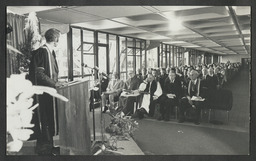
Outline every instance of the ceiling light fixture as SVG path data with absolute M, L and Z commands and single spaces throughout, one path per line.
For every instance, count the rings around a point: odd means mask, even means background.
M 178 31 L 185 28 L 183 27 L 182 23 L 182 19 L 180 17 L 176 17 L 174 12 L 172 12 L 167 14 L 157 13 L 160 15 L 166 18 L 167 20 L 168 18 L 169 23 L 168 21 L 170 31 Z
M 178 18 L 171 18 L 173 19 L 169 19 L 169 29 L 172 31 L 178 31 L 182 29 L 183 29 L 182 21 Z

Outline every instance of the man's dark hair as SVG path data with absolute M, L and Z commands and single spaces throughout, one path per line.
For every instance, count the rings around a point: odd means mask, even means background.
M 45 36 L 46 42 L 58 42 L 59 40 L 60 35 L 60 31 L 56 29 L 52 28 L 50 29 L 45 32 Z

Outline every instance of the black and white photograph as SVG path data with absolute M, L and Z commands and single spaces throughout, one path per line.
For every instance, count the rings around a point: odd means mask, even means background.
M 250 115 L 251 93 L 251 17 L 251 6 L 173 5 L 152 5 L 56 6 L 14 6 L 8 5 L 6 9 L 6 125 L 6 156 L 46 156 L 55 157 L 61 156 L 134 155 L 138 156 L 153 155 L 175 156 L 180 155 L 250 155 Z

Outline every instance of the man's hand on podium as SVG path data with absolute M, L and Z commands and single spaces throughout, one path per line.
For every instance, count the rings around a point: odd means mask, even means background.
M 67 86 L 67 82 L 57 82 L 55 85 L 56 88 L 61 88 L 59 87 Z

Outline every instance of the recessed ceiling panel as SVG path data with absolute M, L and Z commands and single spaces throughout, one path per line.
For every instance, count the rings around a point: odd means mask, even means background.
M 79 26 L 87 28 L 89 28 L 97 30 L 110 29 L 115 28 L 128 27 L 125 25 L 120 23 L 114 22 L 110 20 L 102 20 L 98 21 L 93 21 L 81 23 L 72 24 L 72 25 Z
M 208 7 L 210 6 L 153 6 L 151 7 L 157 10 L 162 12 L 167 11 L 175 11 L 184 10 L 195 9 Z
M 114 21 L 122 23 L 127 24 L 134 26 L 150 25 L 157 24 L 166 23 L 168 22 L 167 19 L 158 14 L 147 14 L 145 15 L 135 16 L 127 17 L 117 18 L 113 19 Z
M 60 9 L 62 10 L 50 11 L 52 12 L 46 11 L 45 11 L 37 13 L 38 17 L 49 20 L 57 22 L 66 23 L 71 23 L 69 24 L 84 22 L 90 21 L 101 20 L 102 18 L 95 16 L 87 14 L 82 14 L 78 12 L 68 9 Z
M 81 6 L 74 9 L 83 12 L 88 13 L 99 16 L 106 18 L 112 19 L 110 18 L 124 17 L 136 15 L 151 13 L 150 11 L 140 6 Z
M 234 6 L 232 7 L 235 11 L 236 15 L 249 15 L 251 12 L 251 7 L 249 6 Z
M 38 12 L 46 10 L 48 11 L 53 10 L 60 10 L 60 8 L 56 6 L 17 6 L 19 7 L 15 6 L 7 6 L 7 9 L 11 11 L 21 15 L 30 13 L 31 12 Z

